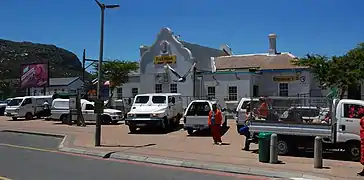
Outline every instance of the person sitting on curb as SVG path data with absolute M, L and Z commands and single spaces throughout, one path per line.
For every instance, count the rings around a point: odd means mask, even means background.
M 247 104 L 246 109 L 246 119 L 244 123 L 243 127 L 240 128 L 239 131 L 240 134 L 245 136 L 245 141 L 244 148 L 241 150 L 249 151 L 250 147 L 250 138 L 249 125 L 250 121 L 253 117 L 253 113 L 250 110 L 250 104 Z

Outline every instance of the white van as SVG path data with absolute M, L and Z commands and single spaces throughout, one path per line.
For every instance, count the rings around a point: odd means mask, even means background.
M 50 118 L 54 120 L 61 120 L 63 124 L 68 122 L 69 110 L 69 99 L 54 99 L 52 103 L 51 112 L 51 116 Z M 104 109 L 104 113 L 101 116 L 101 120 L 103 124 L 108 124 L 110 123 L 115 124 L 123 119 L 123 116 L 122 111 L 113 109 Z M 81 106 L 82 114 L 86 122 L 87 121 L 96 121 L 96 115 L 94 112 L 94 102 L 91 102 L 84 99 L 81 99 Z
M 225 114 L 226 109 L 225 108 L 221 108 L 220 104 L 217 103 L 217 101 L 203 100 L 193 100 L 188 106 L 185 112 L 184 117 L 184 129 L 187 130 L 187 131 L 189 135 L 193 134 L 194 130 L 200 130 L 207 129 L 209 128 L 208 121 L 209 112 L 211 111 L 213 103 L 214 104 L 216 104 L 218 109 L 222 111 L 223 119 L 222 127 L 226 127 L 227 125 L 227 118 Z
M 5 115 L 12 118 L 14 120 L 18 119 L 16 118 L 21 118 L 25 117 L 25 119 L 30 120 L 40 112 L 44 110 L 43 104 L 47 101 L 49 103 L 53 102 L 52 101 L 52 96 L 27 96 L 23 97 L 16 97 L 12 99 L 11 100 L 7 105 L 5 111 Z
M 135 97 L 132 107 L 126 118 L 125 124 L 129 126 L 130 132 L 134 132 L 138 128 L 147 128 L 156 127 L 164 129 L 177 127 L 178 126 L 183 115 L 183 103 L 182 99 L 181 94 L 177 93 L 155 93 L 151 94 L 140 94 Z

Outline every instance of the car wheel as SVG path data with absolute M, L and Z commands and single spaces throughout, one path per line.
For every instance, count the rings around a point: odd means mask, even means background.
M 188 129 L 187 130 L 188 135 L 192 135 L 193 133 L 193 129 L 190 128 Z
M 68 124 L 68 115 L 62 115 L 60 119 L 61 119 L 62 124 Z
M 278 140 L 277 145 L 278 154 L 281 155 L 287 155 L 289 152 L 289 144 L 287 140 Z
M 346 148 L 345 150 L 347 154 L 350 159 L 350 160 L 355 161 L 359 161 L 360 159 L 360 153 L 361 155 L 360 148 L 360 144 L 359 142 L 355 142 L 354 141 L 346 143 Z
M 105 116 L 101 116 L 101 120 L 102 124 L 111 124 L 112 122 L 112 120 L 110 116 L 104 115 Z
M 130 133 L 134 133 L 135 132 L 137 128 L 132 126 L 129 126 L 129 129 Z
M 33 117 L 32 113 L 28 112 L 27 114 L 26 112 L 25 119 L 27 120 L 31 120 Z
M 12 120 L 16 121 L 18 119 L 16 117 L 12 117 Z
M 168 123 L 168 119 L 169 118 L 165 117 L 163 119 L 162 129 L 165 130 L 169 128 L 170 126 L 169 121 Z

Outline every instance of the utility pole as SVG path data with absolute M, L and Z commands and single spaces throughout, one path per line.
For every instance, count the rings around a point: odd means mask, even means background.
M 103 54 L 104 34 L 104 19 L 105 9 L 117 8 L 120 7 L 120 6 L 116 4 L 114 5 L 106 5 L 101 3 L 97 0 L 95 0 L 99 7 L 100 7 L 101 13 L 101 22 L 100 41 L 100 47 L 98 69 L 98 73 L 97 92 L 97 104 L 102 103 L 101 100 L 100 90 L 101 74 L 102 64 L 103 58 Z M 101 144 L 101 114 L 98 110 L 97 115 L 96 123 L 95 138 L 95 146 L 100 146 Z M 95 105 L 95 109 L 96 111 L 96 107 Z

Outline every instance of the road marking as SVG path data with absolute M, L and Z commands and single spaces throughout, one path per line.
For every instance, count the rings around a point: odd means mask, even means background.
M 1 176 L 0 175 L 0 180 L 11 180 L 11 179 Z
M 57 151 L 52 150 L 37 148 L 24 146 L 14 145 L 10 144 L 0 143 L 0 146 L 12 147 L 15 148 L 24 149 L 37 151 L 48 152 L 59 152 Z

